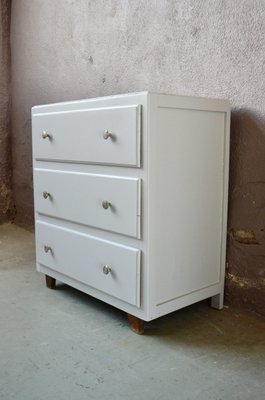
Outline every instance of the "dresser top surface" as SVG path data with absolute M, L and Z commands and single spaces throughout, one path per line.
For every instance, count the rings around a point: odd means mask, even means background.
M 72 109 L 76 109 L 79 105 L 83 107 L 87 104 L 107 102 L 115 101 L 115 103 L 120 100 L 129 99 L 137 98 L 136 102 L 139 101 L 139 97 L 148 97 L 167 98 L 171 100 L 176 99 L 181 102 L 182 101 L 186 103 L 189 102 L 191 105 L 193 102 L 200 103 L 211 102 L 212 104 L 222 108 L 226 112 L 229 108 L 229 103 L 227 100 L 214 98 L 193 96 L 179 95 L 172 94 L 158 93 L 146 91 L 142 91 L 140 92 L 136 92 L 105 96 L 90 98 L 74 100 L 43 104 L 44 105 L 36 105 L 32 107 L 32 115 L 54 111 L 60 111 Z M 107 105 L 103 105 L 104 107 Z

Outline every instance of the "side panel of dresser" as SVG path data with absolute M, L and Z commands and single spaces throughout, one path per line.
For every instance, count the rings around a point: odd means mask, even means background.
M 151 292 L 150 301 L 152 305 L 151 318 L 155 318 L 206 298 L 213 297 L 212 306 L 222 309 L 224 282 L 226 244 L 227 199 L 228 191 L 229 135 L 230 115 L 229 106 L 226 101 L 155 95 L 151 96 L 151 110 L 149 146 L 148 152 L 149 158 L 149 217 L 148 221 L 150 236 L 150 282 Z

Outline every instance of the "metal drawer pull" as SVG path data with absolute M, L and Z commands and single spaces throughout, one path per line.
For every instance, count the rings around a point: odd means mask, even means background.
M 47 139 L 52 140 L 52 135 L 49 134 L 45 131 L 43 131 L 42 134 L 42 138 L 44 139 L 49 138 Z
M 43 195 L 44 199 L 46 199 L 50 197 L 51 197 L 50 193 L 45 191 L 44 190 Z
M 102 207 L 107 210 L 110 206 L 111 208 L 111 203 L 109 201 L 105 200 L 102 202 Z
M 109 138 L 113 138 L 113 136 L 111 132 L 107 130 L 104 130 L 103 134 L 103 138 L 106 140 Z
M 45 253 L 48 253 L 49 251 L 52 252 L 52 250 L 50 246 L 45 245 L 44 248 Z
M 106 276 L 107 275 L 111 272 L 111 268 L 107 265 L 104 265 L 103 268 L 103 272 Z

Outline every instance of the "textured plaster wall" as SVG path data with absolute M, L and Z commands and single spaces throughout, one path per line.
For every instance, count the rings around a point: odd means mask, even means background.
M 230 300 L 244 302 L 261 313 L 265 313 L 265 154 L 265 134 L 264 125 L 265 103 L 265 0 L 133 0 L 92 1 L 84 0 L 13 0 L 12 14 L 13 138 L 14 195 L 17 208 L 17 223 L 31 227 L 33 220 L 31 154 L 31 131 L 30 108 L 35 104 L 143 90 L 159 91 L 168 93 L 217 97 L 230 99 L 232 107 L 231 160 L 228 249 L 227 295 Z
M 11 187 L 11 155 L 10 140 L 11 136 L 10 121 L 10 112 L 11 108 L 10 95 L 10 43 L 9 39 L 10 23 L 10 13 L 11 9 L 9 0 L 0 0 L 0 224 L 12 217 L 13 211 Z

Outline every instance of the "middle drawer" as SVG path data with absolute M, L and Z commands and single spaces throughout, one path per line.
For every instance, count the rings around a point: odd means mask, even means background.
M 73 172 L 35 168 L 34 170 L 35 192 L 35 211 L 38 213 L 74 222 L 110 231 L 138 238 L 141 239 L 141 179 L 136 178 Z

